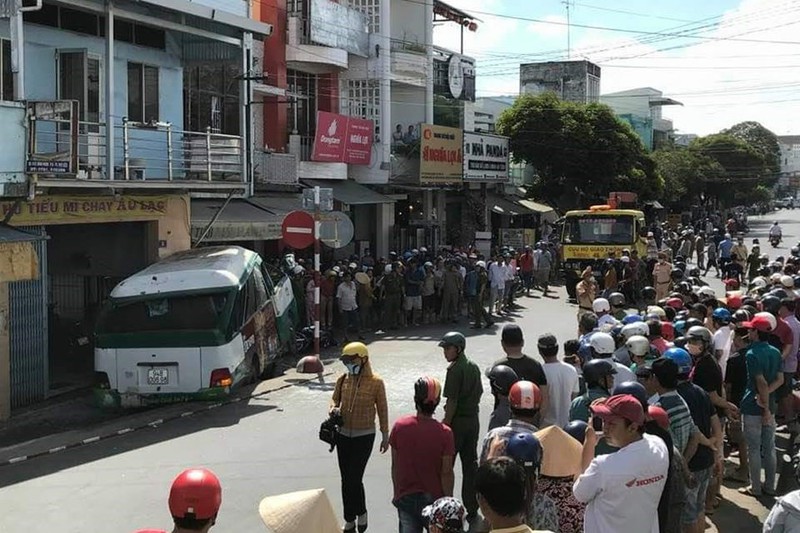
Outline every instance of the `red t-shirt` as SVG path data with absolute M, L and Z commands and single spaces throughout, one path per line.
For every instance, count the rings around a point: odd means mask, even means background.
M 389 441 L 395 455 L 397 476 L 394 491 L 394 501 L 409 494 L 426 493 L 437 499 L 444 496 L 441 480 L 442 462 L 445 456 L 453 457 L 455 453 L 454 438 L 451 429 L 435 419 L 407 415 L 397 420 L 392 429 Z
M 524 254 L 519 257 L 519 267 L 521 271 L 525 272 L 529 272 L 533 271 L 533 255 Z

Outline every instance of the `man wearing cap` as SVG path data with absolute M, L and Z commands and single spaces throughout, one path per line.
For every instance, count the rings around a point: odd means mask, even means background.
M 774 327 L 768 317 L 758 314 L 750 321 L 741 325 L 749 330 L 752 343 L 746 353 L 747 383 L 741 406 L 743 430 L 748 447 L 748 456 L 751 485 L 739 491 L 752 496 L 759 496 L 763 494 L 774 495 L 777 461 L 775 450 L 775 404 L 772 394 L 783 382 L 784 377 L 781 371 L 781 353 L 767 342 Z M 762 454 L 765 473 L 765 484 L 761 487 Z
M 542 410 L 547 409 L 549 391 L 547 378 L 542 365 L 535 359 L 523 353 L 524 343 L 524 338 L 522 330 L 518 324 L 508 324 L 503 327 L 501 338 L 501 346 L 507 356 L 494 362 L 490 369 L 498 365 L 505 365 L 511 367 L 515 372 L 520 380 L 530 381 L 538 386 L 543 396 Z
M 427 525 L 428 533 L 463 533 L 466 510 L 462 503 L 455 498 L 449 497 L 443 497 L 423 509 L 422 515 Z
M 593 312 L 592 304 L 596 298 L 597 294 L 597 285 L 593 275 L 592 268 L 588 265 L 583 271 L 581 275 L 582 280 L 576 285 L 576 297 L 578 305 L 578 321 L 586 312 Z
M 669 292 L 671 281 L 672 264 L 667 261 L 667 254 L 663 252 L 659 252 L 657 258 L 658 260 L 654 267 L 652 272 L 656 291 L 656 300 L 660 300 L 666 298 Z
M 395 422 L 389 438 L 389 443 L 392 449 L 392 478 L 394 489 L 393 503 L 398 510 L 401 533 L 422 533 L 424 526 L 422 510 L 437 499 L 446 496 L 452 496 L 454 482 L 453 463 L 455 448 L 453 433 L 450 428 L 432 417 L 441 399 L 441 384 L 435 378 L 421 377 L 414 385 L 414 400 L 417 414 L 402 417 Z
M 598 439 L 591 420 L 587 429 L 582 454 L 582 472 L 572 488 L 576 499 L 587 504 L 583 529 L 587 533 L 616 533 L 624 531 L 648 533 L 659 533 L 657 508 L 666 480 L 669 467 L 668 452 L 663 440 L 643 432 L 645 416 L 641 403 L 631 395 L 623 394 L 595 401 L 592 405 L 593 416 L 603 420 L 603 433 L 610 444 L 619 448 L 616 453 L 595 457 L 595 447 Z
M 535 433 L 538 429 L 534 422 L 539 412 L 542 402 L 542 394 L 538 386 L 529 381 L 519 381 L 513 384 L 509 392 L 509 401 L 511 412 L 511 419 L 507 425 L 496 428 L 488 432 L 484 438 L 481 446 L 480 463 L 484 463 L 489 456 L 490 447 L 496 438 L 500 441 L 504 441 L 515 434 L 522 432 Z

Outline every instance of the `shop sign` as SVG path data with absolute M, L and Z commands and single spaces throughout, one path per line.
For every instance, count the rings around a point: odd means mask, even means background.
M 526 244 L 525 239 L 524 229 L 501 228 L 500 233 L 502 245 L 511 247 L 515 249 L 522 249 Z
M 374 126 L 372 121 L 323 111 L 317 111 L 316 132 L 311 160 L 316 162 L 341 163 L 364 165 L 370 165 Z
M 509 141 L 507 137 L 469 132 L 464 132 L 464 180 L 478 182 L 504 182 L 509 180 L 509 151 L 508 147 Z
M 121 197 L 105 196 L 40 196 L 29 202 L 0 202 L 0 213 L 6 218 L 13 211 L 9 223 L 16 226 L 35 225 L 49 225 L 106 222 L 119 222 L 141 220 L 151 220 L 164 216 L 167 210 L 168 196 L 140 196 L 126 195 Z
M 441 184 L 458 183 L 462 182 L 463 166 L 463 131 L 455 128 L 426 124 L 422 124 L 420 128 L 421 132 L 420 151 L 420 184 Z

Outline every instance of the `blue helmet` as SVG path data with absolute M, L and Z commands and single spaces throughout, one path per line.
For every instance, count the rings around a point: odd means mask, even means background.
M 622 320 L 623 325 L 627 325 L 636 322 L 642 322 L 643 320 L 641 316 L 637 314 L 630 314 L 625 316 Z
M 714 310 L 712 314 L 712 318 L 726 324 L 731 322 L 732 316 L 729 310 L 723 307 L 719 307 Z
M 538 471 L 542 461 L 543 451 L 541 444 L 537 437 L 527 431 L 522 431 L 511 436 L 506 443 L 506 455 L 514 460 L 527 469 L 533 469 Z
M 679 375 L 687 375 L 691 372 L 692 364 L 692 359 L 690 354 L 683 348 L 674 347 L 664 351 L 663 357 L 670 359 L 677 364 L 679 371 Z
M 579 442 L 582 444 L 584 443 L 586 431 L 589 425 L 584 421 L 580 420 L 573 420 L 568 423 L 563 429 L 567 433 L 577 440 Z
M 676 336 L 681 336 L 685 335 L 686 331 L 686 321 L 684 320 L 679 320 L 675 322 L 674 321 L 673 328 L 676 334 Z

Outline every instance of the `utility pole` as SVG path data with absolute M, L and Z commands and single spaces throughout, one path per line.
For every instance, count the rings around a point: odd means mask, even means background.
M 564 4 L 566 9 L 567 27 L 567 60 L 571 59 L 571 31 L 570 12 L 570 8 L 574 6 L 574 0 L 565 0 L 561 2 Z

